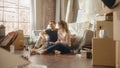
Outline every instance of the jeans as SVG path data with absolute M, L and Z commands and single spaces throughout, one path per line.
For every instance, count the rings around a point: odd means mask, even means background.
M 48 42 L 46 44 L 48 49 L 50 46 L 54 46 Z
M 61 43 L 57 43 L 57 44 L 49 46 L 47 49 L 47 53 L 51 53 L 55 51 L 56 50 L 57 50 L 61 51 L 61 55 L 62 54 L 70 53 L 70 47 L 67 45 L 65 45 Z

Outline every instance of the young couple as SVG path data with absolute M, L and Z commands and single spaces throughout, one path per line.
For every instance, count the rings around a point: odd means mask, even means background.
M 67 23 L 64 21 L 59 21 L 58 24 L 58 29 L 55 28 L 56 24 L 56 22 L 55 21 L 51 21 L 49 22 L 50 26 L 50 29 L 48 29 L 43 32 L 41 32 L 41 34 L 43 41 L 46 41 L 47 43 L 47 48 L 42 50 L 41 49 L 39 53 L 41 54 L 46 53 L 52 53 L 56 50 L 60 51 L 62 54 L 70 53 L 70 49 L 71 43 L 70 33 L 68 29 Z M 45 35 L 49 36 L 48 37 L 48 39 L 46 39 Z

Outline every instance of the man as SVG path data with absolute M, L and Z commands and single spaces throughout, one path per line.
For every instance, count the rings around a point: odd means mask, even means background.
M 51 21 L 49 22 L 50 28 L 45 30 L 44 32 L 41 32 L 41 36 L 43 40 L 43 42 L 47 42 L 47 47 L 48 47 L 55 44 L 56 40 L 57 41 L 58 36 L 57 32 L 58 34 L 58 29 L 54 28 L 56 27 L 56 22 L 55 21 Z M 48 38 L 45 37 L 46 35 L 47 37 Z
M 57 33 L 58 33 L 58 29 L 55 28 L 56 27 L 56 22 L 55 21 L 51 21 L 49 22 L 49 26 L 51 27 L 40 33 L 40 37 L 39 40 L 36 42 L 35 47 L 32 49 L 32 51 L 40 51 L 41 49 L 44 49 L 46 46 L 47 45 L 47 47 L 54 45 L 58 38 L 58 34 Z M 41 44 L 43 45 L 40 47 Z M 40 47 L 40 48 L 39 47 Z M 39 49 L 38 49 L 39 48 Z

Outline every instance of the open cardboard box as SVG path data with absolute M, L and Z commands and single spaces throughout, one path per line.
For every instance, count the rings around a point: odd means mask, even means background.
M 24 48 L 24 39 L 23 30 L 18 30 L 17 33 L 18 33 L 17 37 L 13 43 L 13 45 L 14 45 L 16 50 L 23 50 Z

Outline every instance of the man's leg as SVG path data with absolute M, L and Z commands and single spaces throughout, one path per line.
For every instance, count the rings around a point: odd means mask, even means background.
M 42 39 L 43 38 L 39 37 L 34 47 L 39 48 L 42 44 Z

